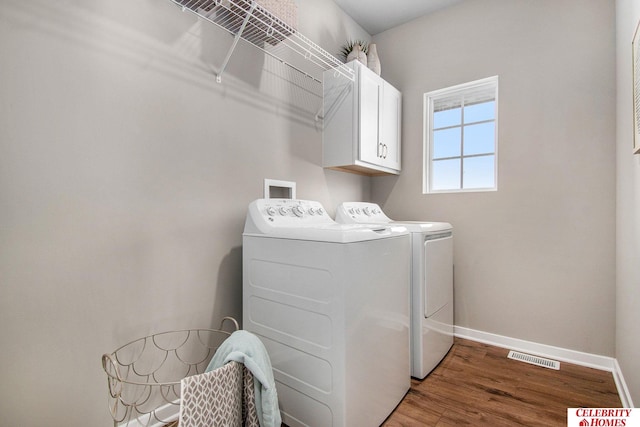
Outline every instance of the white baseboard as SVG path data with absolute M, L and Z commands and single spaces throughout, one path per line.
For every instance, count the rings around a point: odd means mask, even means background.
M 583 366 L 611 372 L 613 376 L 623 407 L 633 407 L 632 401 L 621 371 L 616 359 L 611 357 L 592 354 L 523 340 L 457 326 L 454 326 L 454 336 L 495 346 L 523 352 L 543 357 Z
M 621 401 L 624 408 L 635 408 L 631 396 L 625 381 L 620 367 L 616 359 L 614 362 L 615 367 L 613 373 L 614 380 L 616 384 Z

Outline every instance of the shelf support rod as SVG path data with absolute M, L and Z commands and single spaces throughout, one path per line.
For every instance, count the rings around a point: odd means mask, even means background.
M 236 33 L 232 44 L 224 60 L 220 70 L 216 75 L 216 79 L 217 83 L 222 83 L 222 76 L 234 51 L 239 40 L 249 20 L 252 15 L 257 4 L 256 1 L 252 1 L 251 6 L 245 17 L 241 26 L 237 33 Z
M 338 104 L 342 103 L 347 94 L 349 93 L 352 86 L 347 83 L 339 93 L 335 100 L 329 107 L 325 112 L 323 116 L 322 113 L 324 109 L 324 98 L 323 101 L 323 105 L 321 105 L 315 116 L 315 121 L 318 122 L 331 114 Z M 337 72 L 338 71 L 334 72 L 334 76 L 337 76 Z

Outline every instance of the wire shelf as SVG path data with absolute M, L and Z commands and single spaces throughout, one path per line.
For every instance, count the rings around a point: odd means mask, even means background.
M 170 0 L 185 11 L 189 11 L 201 18 L 227 31 L 234 36 L 234 41 L 217 76 L 217 81 L 221 82 L 222 75 L 239 39 L 244 40 L 281 63 L 293 69 L 317 83 L 322 84 L 322 72 L 332 69 L 337 75 L 341 75 L 353 81 L 355 73 L 341 61 L 300 33 L 294 28 L 277 17 L 254 0 Z M 318 76 L 314 75 L 314 70 L 306 71 L 307 63 L 312 65 L 314 69 L 319 70 Z M 298 64 L 300 58 L 304 59 L 303 63 Z
M 102 366 L 107 375 L 109 394 L 109 407 L 115 427 L 168 425 L 177 426 L 177 415 L 180 406 L 181 392 L 181 379 L 189 376 L 203 373 L 216 350 L 232 333 L 222 330 L 225 320 L 233 323 L 235 330 L 240 329 L 237 321 L 230 317 L 224 317 L 219 330 L 209 329 L 196 329 L 162 332 L 134 340 L 120 347 L 111 353 L 102 355 Z

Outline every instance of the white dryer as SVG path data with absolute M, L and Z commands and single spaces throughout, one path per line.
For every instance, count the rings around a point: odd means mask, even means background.
M 411 258 L 411 375 L 422 380 L 434 369 L 447 353 L 453 344 L 453 229 L 449 223 L 433 222 L 394 221 L 387 217 L 377 204 L 362 202 L 348 202 L 338 206 L 336 213 L 336 221 L 340 223 L 355 224 L 403 225 L 410 231 L 412 251 Z
M 380 425 L 402 399 L 410 387 L 409 285 L 410 281 L 410 236 L 405 227 L 392 225 L 377 226 L 356 224 L 346 225 L 333 222 L 319 202 L 287 199 L 260 199 L 249 205 L 243 236 L 243 328 L 259 336 L 267 349 L 272 363 L 283 422 L 289 426 L 371 427 Z

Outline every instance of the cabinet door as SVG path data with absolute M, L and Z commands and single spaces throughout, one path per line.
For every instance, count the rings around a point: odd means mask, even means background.
M 392 86 L 385 82 L 383 86 L 383 96 L 381 105 L 380 122 L 380 150 L 381 164 L 386 167 L 396 170 L 400 170 L 400 150 L 401 110 L 401 93 Z
M 381 101 L 382 91 L 382 80 L 376 75 L 364 67 L 360 67 L 359 80 L 359 87 L 360 91 L 359 102 L 360 102 L 359 109 L 359 160 L 375 164 L 380 164 L 380 153 L 379 149 L 380 131 L 380 111 L 379 109 Z

